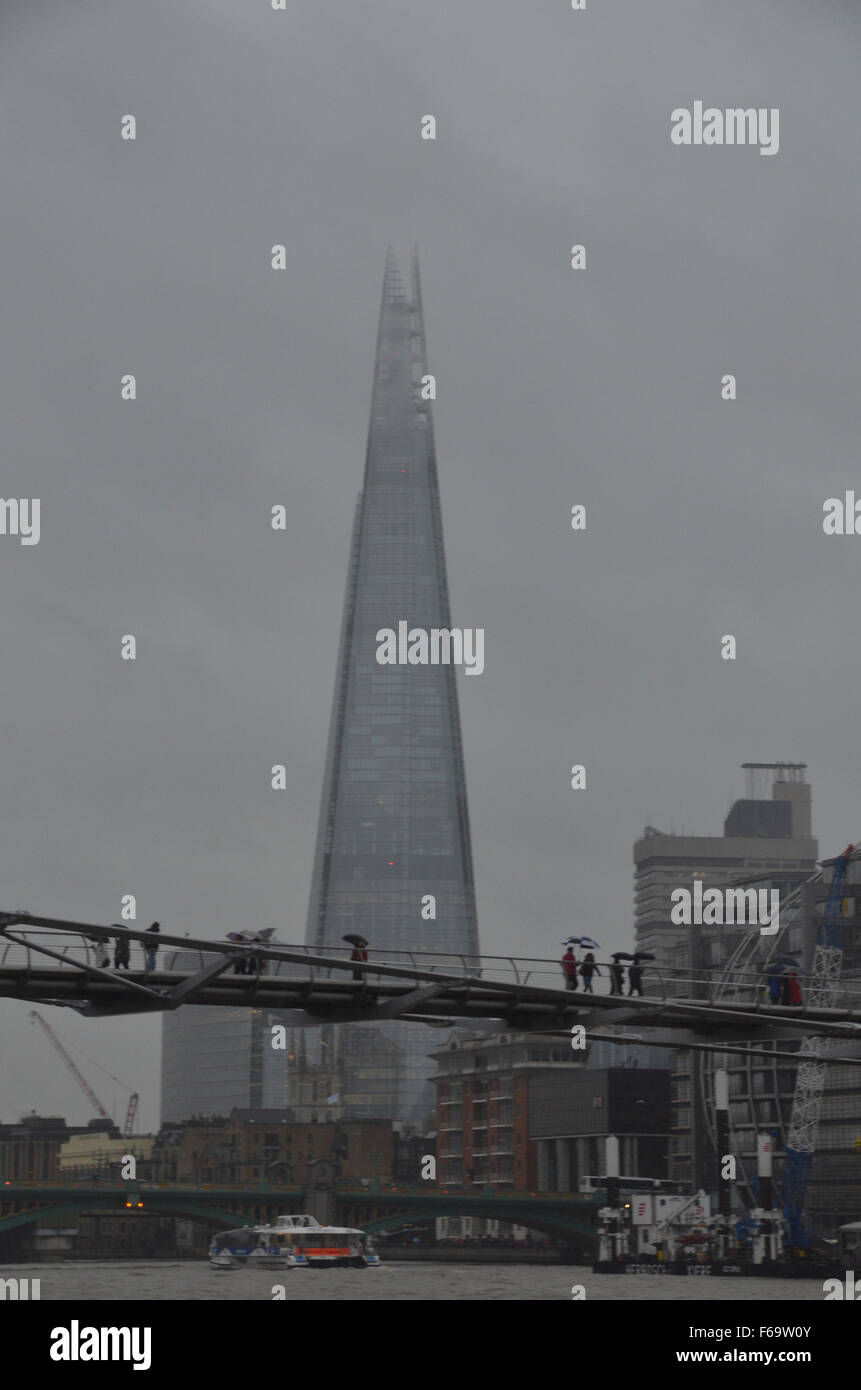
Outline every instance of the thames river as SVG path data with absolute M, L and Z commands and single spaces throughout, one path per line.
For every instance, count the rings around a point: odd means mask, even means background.
M 593 1275 L 587 1266 L 526 1266 L 392 1262 L 373 1269 L 266 1271 L 249 1270 L 213 1271 L 206 1262 L 69 1262 L 55 1264 L 11 1265 L 1 1272 L 6 1277 L 39 1278 L 41 1301 L 268 1301 L 276 1297 L 275 1286 L 282 1285 L 286 1301 L 571 1301 L 573 1285 L 583 1285 L 587 1301 L 813 1301 L 823 1301 L 822 1280 L 780 1280 L 666 1276 L 623 1276 Z

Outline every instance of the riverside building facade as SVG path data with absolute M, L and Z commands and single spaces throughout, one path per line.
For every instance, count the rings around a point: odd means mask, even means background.
M 694 997 L 707 997 L 742 936 L 760 931 L 757 926 L 737 924 L 712 927 L 703 925 L 678 926 L 671 921 L 672 891 L 682 887 L 693 894 L 697 880 L 706 888 L 723 889 L 743 883 L 766 891 L 778 890 L 780 903 L 817 869 L 818 841 L 812 836 L 811 789 L 805 777 L 806 765 L 798 763 L 743 764 L 746 778 L 745 797 L 734 802 L 725 820 L 723 837 L 664 834 L 649 826 L 634 846 L 636 949 L 653 953 L 657 966 L 650 974 L 652 988 Z M 709 1061 L 700 1062 L 689 1050 L 673 1052 L 670 1178 L 691 1192 L 710 1182 L 709 1131 L 703 1077 Z M 756 1111 L 765 1124 L 765 1106 Z M 740 1077 L 732 1085 L 744 1085 Z

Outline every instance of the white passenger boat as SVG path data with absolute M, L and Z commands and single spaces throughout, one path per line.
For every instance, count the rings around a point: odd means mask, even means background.
M 294 1255 L 291 1234 L 276 1226 L 262 1225 L 246 1226 L 218 1232 L 212 1238 L 208 1253 L 210 1265 L 217 1269 L 234 1269 L 245 1267 L 268 1269 L 289 1269 L 305 1263 Z
M 280 1215 L 274 1224 L 239 1228 L 216 1233 L 209 1247 L 209 1263 L 217 1269 L 256 1268 L 346 1267 L 361 1268 L 379 1266 L 380 1260 L 372 1239 L 359 1229 L 320 1225 L 314 1217 L 306 1214 Z

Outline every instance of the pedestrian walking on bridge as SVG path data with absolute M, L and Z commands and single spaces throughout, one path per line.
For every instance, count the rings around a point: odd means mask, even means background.
M 130 965 L 130 944 L 127 938 L 118 935 L 114 942 L 114 969 L 124 968 L 129 969 Z M 115 923 L 113 927 L 118 928 L 123 924 Z
M 158 941 L 154 941 L 150 944 L 145 945 L 145 971 L 150 972 L 155 970 L 156 955 L 159 948 Z M 147 933 L 160 933 L 160 923 L 154 922 L 150 927 L 146 929 Z
M 577 974 L 578 964 L 574 952 L 573 947 L 569 945 L 567 950 L 562 959 L 562 967 L 565 980 L 565 984 L 566 990 L 577 990 Z
M 360 981 L 364 980 L 364 971 L 358 967 L 368 962 L 368 941 L 363 937 L 356 934 L 347 934 L 342 938 L 353 946 L 350 958 L 355 967 L 352 973 L 353 980 Z
M 584 993 L 593 993 L 592 982 L 593 976 L 600 976 L 600 971 L 594 960 L 594 956 L 592 952 L 588 952 L 580 966 L 580 973 L 583 979 L 584 985 Z

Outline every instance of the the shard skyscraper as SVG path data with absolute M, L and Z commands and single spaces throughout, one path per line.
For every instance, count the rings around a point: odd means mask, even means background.
M 429 399 L 424 331 L 417 257 L 413 256 L 409 298 L 390 248 L 386 261 L 363 488 L 355 515 L 306 937 L 307 943 L 320 950 L 342 945 L 344 933 L 358 933 L 369 941 L 371 963 L 377 951 L 416 950 L 478 954 L 478 940 L 471 848 L 456 682 L 464 676 L 452 665 L 382 665 L 377 663 L 377 633 L 406 621 L 410 628 L 451 628 L 435 452 Z M 440 1034 L 419 1023 L 393 1022 L 342 1026 L 338 1047 L 346 1112 L 353 1116 L 424 1124 L 434 1107 L 429 1053 L 440 1045 Z M 431 896 L 435 901 L 435 920 L 422 918 L 422 904 Z

